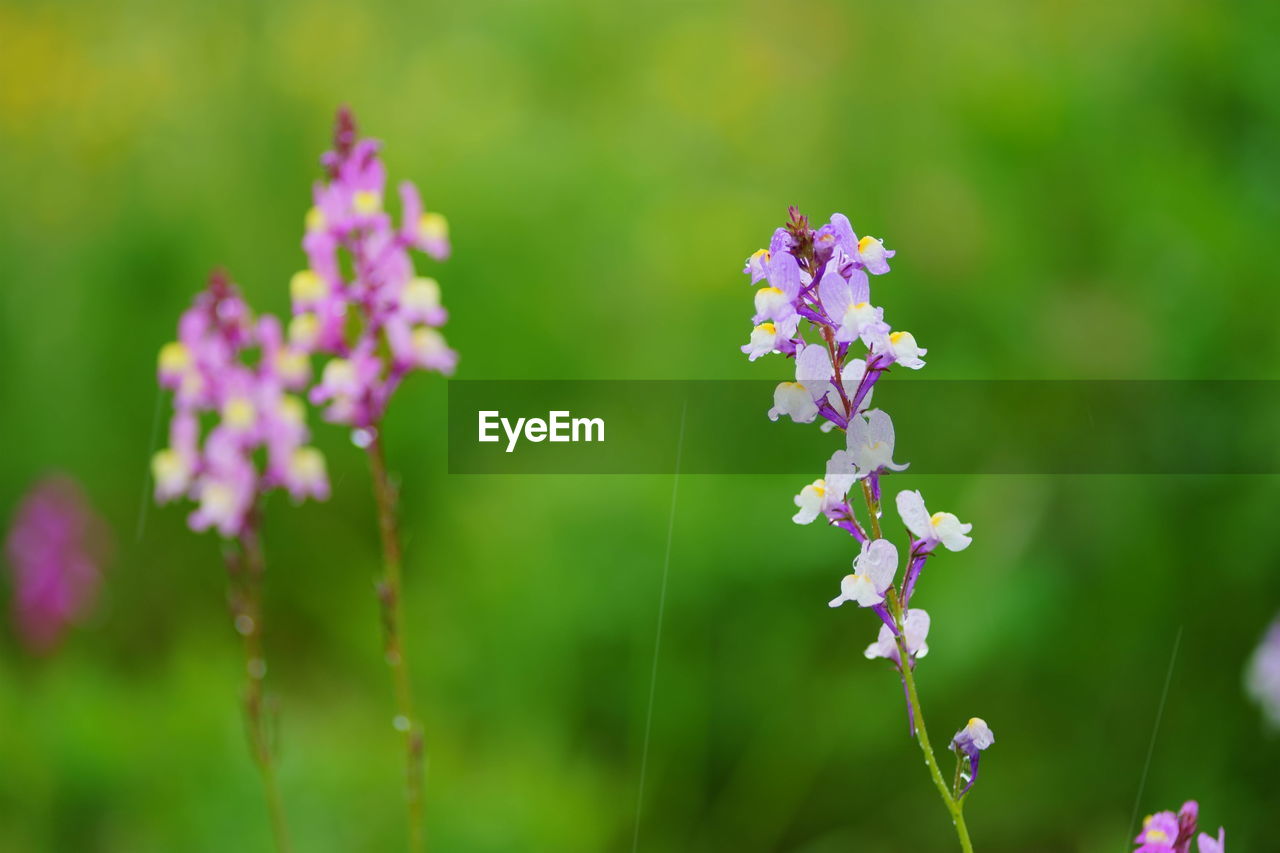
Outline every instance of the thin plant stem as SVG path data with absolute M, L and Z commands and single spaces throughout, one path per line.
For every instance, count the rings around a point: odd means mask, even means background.
M 929 740 L 906 641 L 903 609 L 896 589 L 891 586 L 887 593 L 890 609 L 896 623 L 895 640 L 899 656 L 899 663 L 910 706 L 914 711 L 914 733 L 924 756 L 931 777 L 952 819 L 962 850 L 966 853 L 972 853 L 972 848 L 963 814 L 963 802 L 952 794 L 940 769 Z M 880 511 L 879 502 L 875 500 L 868 480 L 862 479 L 862 489 L 874 538 L 879 539 L 882 533 L 879 518 Z
M 267 730 L 267 702 L 264 685 L 267 668 L 262 636 L 263 588 L 265 561 L 256 525 L 256 516 L 251 515 L 239 542 L 239 553 L 227 559 L 232 582 L 229 597 L 235 630 L 242 636 L 245 660 L 246 680 L 243 696 L 243 711 L 250 752 L 261 776 L 269 820 L 277 852 L 288 853 L 292 850 L 276 773 L 273 745 Z
M 384 573 L 377 585 L 377 594 L 381 605 L 384 641 L 384 657 L 391 671 L 397 712 L 392 725 L 404 734 L 406 755 L 406 797 L 408 810 L 410 849 L 416 853 L 425 847 L 424 816 L 424 734 L 414 710 L 409 666 L 406 658 L 403 627 L 402 582 L 402 564 L 397 517 L 397 495 L 388 475 L 381 439 L 376 430 L 367 448 L 378 511 L 384 561 Z

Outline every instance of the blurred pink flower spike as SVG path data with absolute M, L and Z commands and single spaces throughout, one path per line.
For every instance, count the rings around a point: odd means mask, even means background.
M 13 578 L 12 617 L 16 633 L 26 649 L 35 654 L 50 654 L 56 649 L 69 627 L 87 617 L 97 599 L 104 567 L 110 552 L 110 535 L 106 524 L 93 510 L 78 483 L 69 477 L 55 474 L 38 481 L 24 497 L 15 514 L 8 533 L 5 550 Z

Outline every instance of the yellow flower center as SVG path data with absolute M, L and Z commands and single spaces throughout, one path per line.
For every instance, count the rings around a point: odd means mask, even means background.
M 425 355 L 437 352 L 444 348 L 444 339 L 435 329 L 428 327 L 420 327 L 414 330 L 412 337 L 412 346 L 418 352 Z
M 290 460 L 291 471 L 297 479 L 308 481 L 315 481 L 323 478 L 325 473 L 325 462 L 322 453 L 314 447 L 299 447 L 293 453 Z
M 156 453 L 152 459 L 152 470 L 154 478 L 161 482 L 168 482 L 185 476 L 187 467 L 181 456 L 175 450 L 167 448 Z
M 323 297 L 327 290 L 326 282 L 320 275 L 308 268 L 294 274 L 290 283 L 291 298 L 295 301 L 311 301 Z
M 382 205 L 380 193 L 370 190 L 362 190 L 355 193 L 353 197 L 353 208 L 358 214 L 365 215 L 370 215 L 380 211 Z
M 323 383 L 330 386 L 339 385 L 348 385 L 353 383 L 355 379 L 355 370 L 349 361 L 339 358 L 335 358 L 328 362 L 323 372 Z
M 419 231 L 423 238 L 430 240 L 442 240 L 448 237 L 449 229 L 447 220 L 442 214 L 433 212 L 422 213 L 418 223 Z
M 859 252 L 865 252 L 871 247 L 880 243 L 880 241 L 873 237 L 869 236 L 863 236 L 858 243 L 858 248 Z
M 174 341 L 166 344 L 161 349 L 159 355 L 159 367 L 163 372 L 173 374 L 184 372 L 192 364 L 189 350 L 183 343 Z
M 438 307 L 440 302 L 440 288 L 438 283 L 434 278 L 426 277 L 418 277 L 411 280 L 409 284 L 405 287 L 401 301 L 407 307 L 425 310 Z
M 224 422 L 230 426 L 237 428 L 248 428 L 254 424 L 256 416 L 254 405 L 249 399 L 242 397 L 235 397 L 228 400 L 223 406 L 222 415 Z
M 313 206 L 307 212 L 305 216 L 305 226 L 307 231 L 318 231 L 322 230 L 326 227 L 327 223 L 325 216 L 319 207 Z
M 313 313 L 303 313 L 295 316 L 290 322 L 288 336 L 291 343 L 298 346 L 308 347 L 313 344 L 318 332 L 318 319 Z
M 294 424 L 301 424 L 305 416 L 305 409 L 301 399 L 294 395 L 283 395 L 280 400 L 279 405 L 279 412 L 282 419 Z

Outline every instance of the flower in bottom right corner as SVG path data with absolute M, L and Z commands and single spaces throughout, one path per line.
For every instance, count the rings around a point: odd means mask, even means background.
M 1141 831 L 1134 841 L 1138 846 L 1134 853 L 1190 853 L 1192 838 L 1196 836 L 1199 807 L 1195 800 L 1185 802 L 1178 813 L 1164 811 L 1145 817 Z M 1198 853 L 1225 853 L 1225 830 L 1220 827 L 1216 838 L 1201 832 L 1196 840 Z

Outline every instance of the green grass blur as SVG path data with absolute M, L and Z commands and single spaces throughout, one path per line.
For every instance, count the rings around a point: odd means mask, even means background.
M 1269 256 L 1280 220 L 1280 70 L 1274 2 L 888 3 L 358 3 L 2 2 L 0 17 L 0 509 L 5 518 L 38 475 L 60 469 L 80 479 L 115 531 L 116 555 L 98 614 L 51 659 L 28 659 L 8 631 L 0 642 L 0 851 L 268 851 L 270 838 L 236 706 L 242 664 L 228 618 L 218 542 L 186 531 L 181 508 L 144 508 L 157 405 L 154 356 L 211 267 L 225 264 L 257 309 L 284 312 L 310 189 L 336 104 L 350 103 L 366 132 L 383 140 L 392 179 L 413 178 L 453 226 L 454 258 L 438 269 L 463 378 L 785 378 L 788 364 L 743 359 L 752 298 L 740 265 L 796 203 L 817 220 L 838 209 L 899 252 L 877 298 L 928 347 L 933 378 L 1277 378 L 1280 296 Z M 1126 836 L 1176 635 L 1182 638 L 1140 808 L 1143 814 L 1194 797 L 1236 850 L 1272 850 L 1280 745 L 1242 693 L 1243 662 L 1280 603 L 1275 478 L 928 477 L 908 472 L 893 479 L 975 524 L 974 547 L 931 566 L 916 600 L 933 613 L 932 652 L 917 671 L 935 741 L 977 713 L 998 735 L 966 813 L 979 851 L 1120 851 Z M 403 479 L 410 651 L 428 730 L 428 829 L 437 851 L 607 851 L 632 849 L 672 478 L 447 477 L 443 379 L 418 375 L 400 392 L 385 428 L 391 461 Z M 897 679 L 860 656 L 876 629 L 870 614 L 825 608 L 852 553 L 846 537 L 789 523 L 795 477 L 686 477 L 680 482 L 639 836 L 641 851 L 934 851 L 955 843 L 906 728 Z M 281 703 L 282 787 L 299 851 L 402 850 L 401 769 L 372 591 L 378 547 L 367 469 L 343 433 L 318 427 L 337 490 L 328 504 L 268 507 L 270 682 Z M 778 425 L 778 441 L 811 440 L 816 473 L 835 439 Z

